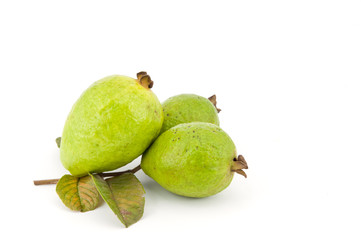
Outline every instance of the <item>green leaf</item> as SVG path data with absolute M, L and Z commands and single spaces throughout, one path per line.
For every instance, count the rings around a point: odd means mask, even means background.
M 56 187 L 56 191 L 63 203 L 72 210 L 84 212 L 94 210 L 99 204 L 100 197 L 98 192 L 91 177 L 87 176 L 78 178 L 71 175 L 64 175 L 58 182 Z
M 55 138 L 57 139 L 55 140 L 58 147 L 59 149 L 61 145 L 61 137 L 57 137 L 59 138 Z
M 100 176 L 95 174 L 91 175 L 94 181 L 95 185 L 103 199 L 109 206 L 123 224 L 127 227 L 136 222 L 142 217 L 144 210 L 145 201 L 144 196 L 145 191 L 142 185 L 139 180 L 135 177 L 133 173 L 126 173 L 121 175 L 109 178 L 105 180 Z

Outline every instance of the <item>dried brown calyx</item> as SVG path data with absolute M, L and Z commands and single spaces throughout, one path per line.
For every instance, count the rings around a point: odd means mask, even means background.
M 220 109 L 215 105 L 217 105 L 216 96 L 217 95 L 212 95 L 212 96 L 208 98 L 215 107 L 218 113 L 222 110 Z
M 147 89 L 151 89 L 153 86 L 153 82 L 150 77 L 146 72 L 142 71 L 138 73 L 137 74 L 137 79 L 140 84 L 145 88 Z
M 233 160 L 233 164 L 231 168 L 231 171 L 235 172 L 247 178 L 247 176 L 245 172 L 241 169 L 248 169 L 248 167 L 247 163 L 242 155 L 239 155 L 238 158 L 234 158 Z

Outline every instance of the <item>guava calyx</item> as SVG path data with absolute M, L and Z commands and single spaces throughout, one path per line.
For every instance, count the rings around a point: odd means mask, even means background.
M 208 98 L 211 103 L 213 104 L 216 109 L 218 113 L 222 110 L 217 107 L 216 95 L 215 94 L 213 95 L 212 96 Z
M 149 75 L 144 71 L 140 71 L 142 72 L 138 72 L 137 75 L 138 82 L 145 88 L 147 89 L 151 89 L 153 87 L 153 83 L 154 83 L 151 79 Z
M 233 160 L 233 164 L 231 168 L 231 171 L 235 172 L 247 178 L 247 176 L 245 172 L 241 169 L 248 169 L 248 166 L 246 161 L 242 155 L 239 155 L 238 158 L 234 158 Z

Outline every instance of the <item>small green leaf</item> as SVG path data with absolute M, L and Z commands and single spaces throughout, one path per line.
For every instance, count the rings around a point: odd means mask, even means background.
M 127 227 L 136 222 L 142 217 L 144 210 L 145 201 L 144 196 L 145 191 L 142 185 L 139 180 L 135 177 L 133 173 L 126 173 L 121 175 L 109 178 L 105 180 L 100 176 L 95 174 L 91 175 L 94 181 L 95 185 L 103 199 L 109 206 L 123 224 Z
M 94 210 L 99 204 L 100 197 L 98 192 L 91 177 L 87 176 L 78 178 L 71 175 L 64 175 L 58 182 L 56 187 L 56 191 L 63 203 L 72 210 L 84 212 Z
M 55 138 L 57 139 L 55 140 L 58 147 L 59 149 L 61 145 L 61 137 L 57 137 L 59 138 Z

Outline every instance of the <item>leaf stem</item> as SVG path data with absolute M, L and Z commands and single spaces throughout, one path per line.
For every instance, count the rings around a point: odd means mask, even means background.
M 102 177 L 106 177 L 117 176 L 121 175 L 125 173 L 135 173 L 141 169 L 141 167 L 139 164 L 138 166 L 132 169 L 127 170 L 125 171 L 117 172 L 101 173 L 97 173 Z M 56 184 L 60 180 L 58 179 L 46 179 L 44 180 L 34 180 L 34 185 L 41 185 Z
M 125 173 L 135 173 L 142 168 L 141 167 L 139 164 L 138 166 L 133 169 L 125 170 L 127 171 L 117 172 L 102 173 L 98 173 L 98 175 L 100 175 L 102 177 L 116 176 L 121 175 Z

